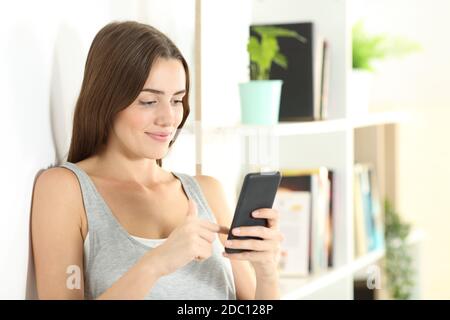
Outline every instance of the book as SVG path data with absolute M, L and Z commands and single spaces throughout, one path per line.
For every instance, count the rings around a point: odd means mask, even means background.
M 324 38 L 315 30 L 315 26 L 313 22 L 299 22 L 301 23 L 278 24 L 266 24 L 263 26 L 275 26 L 295 31 L 306 39 L 306 43 L 301 42 L 294 38 L 281 37 L 277 39 L 279 47 L 281 53 L 286 56 L 288 65 L 286 70 L 277 64 L 273 64 L 269 73 L 269 79 L 279 79 L 283 80 L 280 104 L 279 117 L 279 121 L 306 121 L 323 119 L 321 112 L 325 113 L 325 104 L 321 107 L 322 101 L 327 102 L 326 97 L 324 100 L 324 94 L 328 92 L 327 87 L 322 87 L 322 78 L 327 79 L 328 70 L 323 70 L 324 54 L 328 55 L 328 46 L 324 46 Z M 251 35 L 258 37 L 259 36 L 251 30 Z
M 329 198 L 328 196 L 329 204 L 329 211 L 327 225 L 327 232 L 326 243 L 328 254 L 328 267 L 332 267 L 333 265 L 334 254 L 333 256 L 334 247 L 333 245 L 334 243 L 334 232 L 333 228 L 334 224 L 333 219 L 333 206 L 334 200 L 333 202 L 334 192 L 334 175 L 332 170 L 328 170 L 329 192 Z
M 323 43 L 323 54 L 321 74 L 321 84 L 320 107 L 320 119 L 323 120 L 328 118 L 328 94 L 329 90 L 330 72 L 330 45 L 328 41 L 324 40 Z
M 314 273 L 326 270 L 332 263 L 328 260 L 330 256 L 330 251 L 332 238 L 330 232 L 332 229 L 330 218 L 330 183 L 328 175 L 328 169 L 324 167 L 304 170 L 281 170 L 282 174 L 282 179 L 279 187 L 294 191 L 305 191 L 311 193 L 311 200 L 309 226 L 309 261 L 308 268 L 309 272 Z
M 372 195 L 371 199 L 372 203 L 372 212 L 374 227 L 374 245 L 376 249 L 384 248 L 385 243 L 384 240 L 384 230 L 385 232 L 384 223 L 385 223 L 384 218 L 384 214 L 381 202 L 379 195 L 379 189 L 378 180 L 376 172 L 372 166 L 370 166 L 369 176 L 370 180 L 371 195 Z
M 355 256 L 358 257 L 363 255 L 367 253 L 366 235 L 367 233 L 365 223 L 363 207 L 361 196 L 361 189 L 360 180 L 359 176 L 362 169 L 361 165 L 355 165 L 353 176 L 353 187 L 354 211 L 355 245 Z
M 309 235 L 311 196 L 311 192 L 301 191 L 294 191 L 284 188 L 279 188 L 274 203 L 274 208 L 277 209 L 280 215 L 280 230 L 283 234 L 285 238 L 281 246 L 282 253 L 280 261 L 279 271 L 282 276 L 290 275 L 301 276 L 307 276 L 309 273 Z
M 372 212 L 372 194 L 371 194 L 369 169 L 365 165 L 359 173 L 360 187 L 361 194 L 360 195 L 361 198 L 364 217 L 364 221 L 366 229 L 367 249 L 369 252 L 375 249 L 375 230 L 373 217 Z
M 355 237 L 355 256 L 360 256 L 368 252 L 384 247 L 384 222 L 382 209 L 379 197 L 377 180 L 375 170 L 371 164 L 355 164 L 354 171 L 354 207 Z

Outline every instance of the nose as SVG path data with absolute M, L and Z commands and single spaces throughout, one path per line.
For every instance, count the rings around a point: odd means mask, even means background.
M 170 101 L 164 101 L 159 104 L 159 105 L 157 109 L 156 116 L 156 124 L 160 125 L 161 126 L 169 126 L 173 124 L 175 116 L 174 112 L 174 108 L 171 105 Z

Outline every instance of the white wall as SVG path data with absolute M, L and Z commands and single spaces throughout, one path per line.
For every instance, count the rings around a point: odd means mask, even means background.
M 97 31 L 110 21 L 131 19 L 149 23 L 167 33 L 185 54 L 193 72 L 194 39 L 192 30 L 194 26 L 194 1 L 171 0 L 162 2 L 138 0 L 101 0 L 93 1 L 21 0 L 15 1 L 1 1 L 0 6 L 0 143 L 2 147 L 2 156 L 0 160 L 0 299 L 22 299 L 26 297 L 27 275 L 29 267 L 29 215 L 34 177 L 38 171 L 62 160 L 68 151 L 74 103 L 80 88 L 85 61 L 90 44 Z M 189 153 L 194 172 L 193 142 L 187 139 L 185 144 L 177 143 L 173 155 Z M 187 171 L 186 160 L 172 157 L 168 162 L 170 167 L 182 171 Z M 33 298 L 33 280 L 31 276 L 28 297 Z
M 413 120 L 409 123 L 401 125 L 399 129 L 398 182 L 398 208 L 405 218 L 424 229 L 426 235 L 423 245 L 423 298 L 450 299 L 450 293 L 450 233 L 448 229 L 450 222 L 450 204 L 448 200 L 450 187 L 450 149 L 448 141 L 450 134 L 449 120 L 450 116 L 450 47 L 448 31 L 450 30 L 450 2 L 445 0 L 398 0 L 394 1 L 380 0 L 355 0 L 354 19 L 361 17 L 366 18 L 368 30 L 403 35 L 421 43 L 424 51 L 401 60 L 393 59 L 379 64 L 372 88 L 371 111 L 388 110 L 404 110 L 411 113 Z
M 251 0 L 239 0 L 239 6 L 236 5 L 237 1 L 219 1 L 201 0 L 201 76 L 202 126 L 207 127 L 232 125 L 240 122 L 240 108 L 238 83 L 249 81 L 248 62 L 248 54 L 246 48 L 251 20 Z M 202 163 L 202 173 L 213 176 L 220 180 L 225 190 L 230 207 L 234 209 L 240 186 L 240 181 L 242 177 L 243 164 L 241 156 L 241 145 L 242 139 L 237 135 L 233 136 L 227 135 L 212 135 L 206 132 L 203 138 Z

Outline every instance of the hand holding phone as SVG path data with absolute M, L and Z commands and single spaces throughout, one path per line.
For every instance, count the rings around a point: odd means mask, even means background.
M 258 209 L 265 208 L 272 208 L 276 193 L 278 189 L 281 179 L 281 173 L 277 171 L 275 172 L 249 173 L 245 176 L 230 230 L 228 234 L 228 240 L 237 239 L 261 239 L 254 237 L 248 237 L 244 236 L 240 237 L 232 234 L 232 229 L 243 226 L 263 226 L 267 227 L 267 219 L 255 218 L 252 217 L 252 212 Z M 225 248 L 226 253 L 239 253 L 247 250 L 239 249 Z

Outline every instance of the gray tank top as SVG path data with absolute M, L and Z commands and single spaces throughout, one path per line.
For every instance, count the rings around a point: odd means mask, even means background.
M 72 162 L 66 162 L 59 166 L 73 171 L 79 180 L 85 210 L 88 222 L 89 236 L 89 256 L 84 262 L 85 299 L 94 299 L 103 293 L 140 259 L 147 251 L 152 250 L 152 246 L 145 245 L 132 236 L 121 226 L 100 194 L 88 174 Z M 174 272 L 158 279 L 148 293 L 145 299 L 170 299 L 179 300 L 191 299 L 232 300 L 236 299 L 234 282 L 230 261 L 222 256 L 223 247 L 217 236 L 213 244 L 213 252 L 211 257 L 201 262 L 195 260 Z M 190 175 L 172 172 L 175 177 L 179 179 L 187 196 L 197 203 L 199 217 L 215 223 L 217 222 L 196 180 Z

